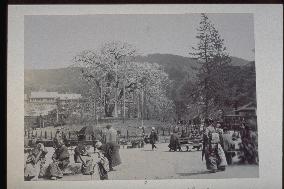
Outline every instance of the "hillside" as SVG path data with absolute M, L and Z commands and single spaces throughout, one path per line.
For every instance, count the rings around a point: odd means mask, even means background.
M 85 81 L 81 79 L 80 74 L 80 68 L 61 68 L 59 69 L 49 69 L 29 70 L 25 70 L 25 93 L 28 93 L 33 90 L 45 89 L 49 91 L 67 92 L 71 92 L 84 94 L 88 85 Z M 166 54 L 152 54 L 145 56 L 137 56 L 135 61 L 144 62 L 157 63 L 163 67 L 165 71 L 169 74 L 169 78 L 177 83 L 184 79 L 186 76 L 190 79 L 194 79 L 196 72 L 193 68 L 198 66 L 196 59 L 176 55 Z M 237 66 L 243 66 L 250 62 L 240 58 L 232 57 L 232 61 L 231 64 Z
M 49 69 L 29 70 L 25 70 L 24 76 L 25 88 L 25 93 L 28 93 L 33 90 L 37 90 L 44 89 L 48 91 L 69 92 L 84 94 L 85 89 L 88 88 L 88 84 L 80 77 L 80 69 L 78 68 L 62 68 L 58 69 Z

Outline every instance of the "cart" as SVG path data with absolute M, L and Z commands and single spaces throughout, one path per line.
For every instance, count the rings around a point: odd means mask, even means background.
M 202 148 L 202 139 L 200 138 L 193 138 L 189 137 L 185 137 L 183 138 L 179 138 L 180 148 L 181 146 L 181 151 L 193 151 L 191 150 L 196 149 L 198 151 L 200 151 Z

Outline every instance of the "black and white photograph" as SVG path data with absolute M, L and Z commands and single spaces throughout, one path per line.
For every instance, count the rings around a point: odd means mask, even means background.
M 259 178 L 259 162 L 261 158 L 258 151 L 258 122 L 255 57 L 254 16 L 250 13 L 193 13 L 189 14 L 106 14 L 72 15 L 24 15 L 24 116 L 24 171 L 23 181 L 54 181 L 123 180 L 199 179 Z

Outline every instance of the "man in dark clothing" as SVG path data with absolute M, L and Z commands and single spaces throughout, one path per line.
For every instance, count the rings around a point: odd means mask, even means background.
M 224 127 L 223 129 L 224 133 L 222 135 L 222 145 L 226 158 L 228 164 L 232 164 L 232 154 L 228 151 L 230 150 L 232 145 L 233 145 L 232 136 L 229 132 L 227 127 Z
M 117 166 L 121 164 L 121 160 L 119 152 L 120 145 L 117 142 L 117 132 L 111 125 L 107 125 L 106 127 L 107 129 L 105 133 L 105 139 L 106 149 L 105 148 L 106 155 L 107 159 L 108 157 L 109 163 L 110 171 L 114 171 L 113 167 Z
M 155 129 L 153 126 L 152 129 L 149 139 L 150 137 L 150 142 L 152 146 L 152 150 L 155 150 L 153 149 L 158 147 L 155 145 L 155 144 L 158 139 L 158 136 L 156 132 L 155 133 Z
M 167 146 L 171 149 L 168 151 L 174 150 L 172 151 L 177 151 L 177 148 L 180 152 L 181 150 L 181 149 L 177 133 L 172 133 L 170 139 L 170 144 Z
M 62 178 L 63 176 L 63 172 L 67 167 L 70 162 L 69 158 L 70 156 L 70 155 L 67 148 L 64 144 L 63 140 L 62 139 L 58 139 L 60 140 L 55 144 L 55 151 L 52 157 L 53 162 L 50 165 L 50 169 L 49 167 L 50 173 L 50 175 L 52 180 L 56 180 L 58 178 Z
M 243 154 L 244 152 L 243 162 L 247 161 L 250 164 L 256 163 L 257 155 L 256 147 L 256 143 L 254 142 L 253 138 L 255 138 L 252 134 L 251 128 L 250 127 L 245 125 L 243 129 L 241 130 L 242 148 Z
M 78 135 L 78 143 L 77 147 L 74 150 L 74 159 L 75 163 L 80 163 L 82 162 L 81 157 L 82 156 L 89 156 L 88 152 L 87 154 L 86 146 L 84 142 L 85 138 L 85 135 Z

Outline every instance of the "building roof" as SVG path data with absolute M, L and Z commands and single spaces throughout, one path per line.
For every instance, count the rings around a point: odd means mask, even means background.
M 249 103 L 241 107 L 240 107 L 236 110 L 235 111 L 235 112 L 250 111 L 255 111 L 256 109 L 256 108 L 255 104 L 251 102 L 252 103 Z
M 57 98 L 58 96 L 58 92 L 48 92 L 40 91 L 38 92 L 31 92 L 30 98 Z
M 82 98 L 81 94 L 70 93 L 68 94 L 60 94 L 57 92 L 49 92 L 43 91 L 39 91 L 37 92 L 31 92 L 30 98 L 49 98 L 53 99 L 58 98 L 61 100 L 71 100 L 78 99 Z
M 73 94 L 58 94 L 58 98 L 61 100 L 70 100 L 81 99 L 82 98 L 81 94 L 77 94 L 71 93 Z

